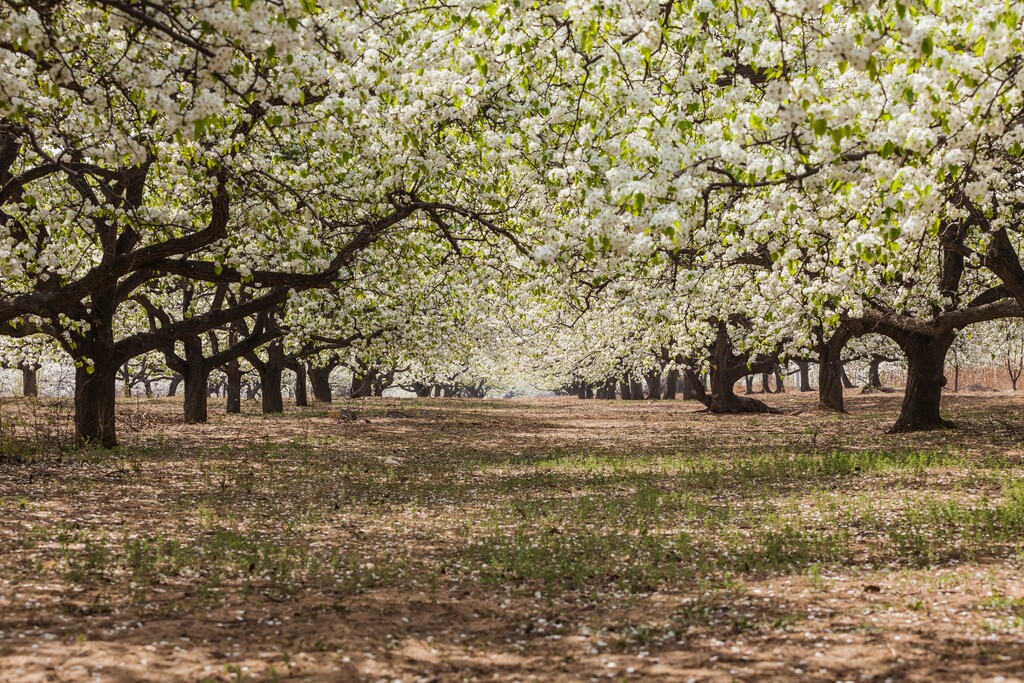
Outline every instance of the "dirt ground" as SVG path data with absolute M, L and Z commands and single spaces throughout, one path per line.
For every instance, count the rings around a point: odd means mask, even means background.
M 370 399 L 288 410 L 285 416 L 227 415 L 214 403 L 208 425 L 183 425 L 174 399 L 126 402 L 120 409 L 121 447 L 111 452 L 67 448 L 66 406 L 0 402 L 0 681 L 11 681 L 719 681 L 1023 681 L 1024 671 L 1024 401 L 1011 393 L 948 395 L 943 408 L 959 429 L 898 436 L 884 434 L 899 408 L 898 394 L 848 395 L 848 416 L 816 410 L 814 394 L 768 396 L 780 415 L 712 416 L 691 401 L 619 402 L 555 399 L 502 401 Z

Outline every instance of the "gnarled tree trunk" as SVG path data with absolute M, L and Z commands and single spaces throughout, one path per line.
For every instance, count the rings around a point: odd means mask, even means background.
M 282 378 L 285 360 L 280 341 L 275 341 L 268 345 L 267 350 L 268 358 L 259 369 L 262 398 L 262 413 L 267 414 L 284 413 L 284 405 L 282 389 Z
M 331 403 L 333 398 L 330 383 L 330 376 L 333 366 L 320 367 L 310 366 L 308 369 L 308 375 L 312 389 L 313 397 L 316 402 L 325 403 Z
M 99 445 L 107 448 L 117 446 L 115 420 L 117 365 L 97 358 L 91 369 L 85 364 L 76 367 L 75 406 L 75 424 L 77 441 L 83 445 Z
M 644 392 L 643 383 L 640 382 L 630 377 L 630 394 L 632 400 L 644 400 Z
M 208 394 L 210 369 L 203 358 L 203 347 L 202 342 L 197 336 L 184 342 L 185 356 L 184 374 L 184 420 L 186 424 L 206 423 L 208 419 Z
M 646 374 L 645 378 L 647 386 L 647 400 L 661 400 L 661 369 L 653 369 Z
M 950 332 L 933 336 L 916 333 L 902 333 L 896 341 L 907 356 L 908 367 L 906 388 L 900 414 L 890 433 L 902 433 L 933 429 L 955 427 L 954 423 L 942 418 L 940 413 L 941 393 L 947 382 L 944 373 L 946 356 L 956 334 Z
M 98 445 L 109 448 L 117 446 L 115 413 L 118 366 L 127 359 L 117 357 L 115 353 L 113 331 L 113 314 L 116 307 L 115 293 L 111 290 L 92 295 L 92 319 L 84 341 L 77 349 L 74 399 L 76 439 L 82 445 Z
M 822 339 L 817 346 L 819 370 L 819 405 L 824 408 L 840 412 L 845 412 L 842 376 L 842 353 L 846 343 L 852 336 L 851 331 L 844 326 L 840 326 L 828 340 Z
M 707 395 L 704 383 L 700 376 L 692 369 L 686 368 L 683 373 L 684 383 L 683 400 L 697 400 L 707 406 L 710 404 L 710 399 Z
M 762 401 L 744 396 L 737 396 L 734 392 L 734 385 L 737 380 L 755 370 L 735 356 L 725 323 L 720 323 L 713 349 L 710 375 L 711 383 L 711 395 L 708 410 L 713 413 L 767 413 L 775 411 Z
M 38 397 L 38 390 L 37 367 L 34 363 L 23 362 L 19 365 L 22 373 L 23 392 L 23 396 L 31 398 Z
M 308 399 L 306 381 L 306 367 L 304 363 L 298 362 L 293 369 L 296 375 L 295 384 L 295 402 L 297 407 L 308 407 Z
M 677 392 L 680 374 L 678 368 L 671 368 L 667 374 L 664 398 L 667 400 L 676 400 Z
M 241 405 L 242 381 L 242 374 L 239 359 L 233 359 L 225 365 L 224 370 L 226 377 L 226 412 L 229 414 L 236 414 L 240 413 Z
M 798 369 L 799 392 L 808 392 L 812 391 L 810 383 L 809 370 L 810 362 L 805 360 L 796 360 L 794 362 Z
M 884 358 L 877 355 L 873 355 L 869 364 L 868 379 L 867 386 L 876 390 L 882 390 L 882 384 L 880 378 L 880 364 L 886 360 Z

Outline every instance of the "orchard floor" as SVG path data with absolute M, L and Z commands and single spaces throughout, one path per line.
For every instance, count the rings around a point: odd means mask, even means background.
M 120 409 L 121 448 L 111 452 L 56 449 L 63 437 L 47 420 L 66 418 L 66 408 L 0 402 L 0 658 L 0 681 L 336 681 L 597 680 L 1024 681 L 1024 400 L 1008 394 L 948 395 L 944 407 L 960 430 L 896 436 L 883 434 L 898 410 L 899 395 L 851 395 L 849 416 L 818 412 L 811 394 L 768 397 L 782 415 L 711 416 L 691 402 L 369 400 L 290 410 L 283 417 L 224 416 L 215 402 L 208 426 L 179 425 L 180 405 L 169 399 L 125 403 Z M 20 432 L 44 444 L 43 454 L 16 442 Z

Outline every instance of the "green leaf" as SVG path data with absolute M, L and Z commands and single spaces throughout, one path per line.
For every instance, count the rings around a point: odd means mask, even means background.
M 934 43 L 930 34 L 923 39 L 921 47 L 922 51 L 925 56 L 931 56 L 934 48 Z
M 812 129 L 817 136 L 821 136 L 825 134 L 828 128 L 828 122 L 824 119 L 815 119 L 812 124 Z

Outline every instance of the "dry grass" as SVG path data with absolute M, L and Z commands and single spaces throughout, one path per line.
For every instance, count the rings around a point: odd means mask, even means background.
M 885 436 L 900 399 L 891 395 L 850 396 L 851 415 L 818 413 L 810 395 L 770 397 L 786 415 L 711 417 L 689 402 L 370 400 L 290 411 L 282 417 L 216 415 L 208 426 L 179 425 L 177 404 L 163 399 L 122 406 L 122 447 L 113 453 L 66 448 L 66 412 L 51 405 L 0 404 L 0 641 L 0 681 L 469 680 L 1019 680 L 1024 670 L 1024 484 L 1024 405 L 1011 395 L 949 396 L 946 408 L 961 429 L 915 435 Z

